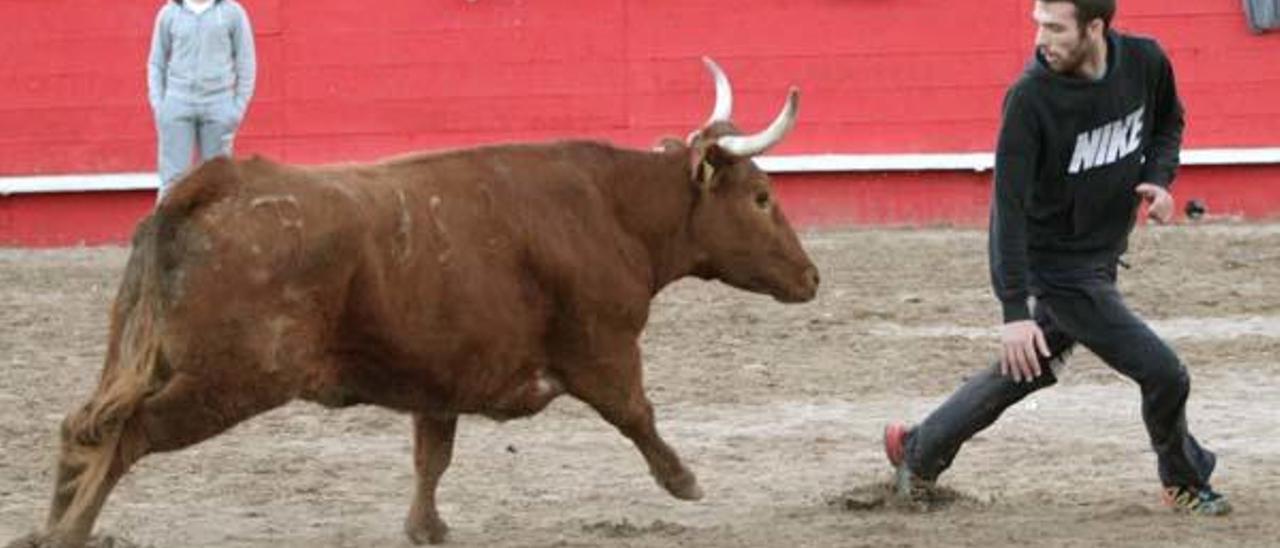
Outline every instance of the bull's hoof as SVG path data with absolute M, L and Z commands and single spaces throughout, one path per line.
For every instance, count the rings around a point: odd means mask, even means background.
M 5 548 L 42 548 L 49 545 L 44 542 L 44 537 L 33 533 L 17 539 L 5 545 Z
M 442 520 L 435 520 L 434 522 L 423 524 L 414 524 L 406 523 L 405 531 L 411 543 L 415 545 L 432 544 L 440 544 L 445 542 L 448 531 L 447 525 Z
M 12 541 L 4 546 L 7 548 L 128 548 L 136 545 L 125 543 L 116 543 L 109 537 L 102 539 L 96 537 L 83 542 L 61 540 L 47 534 L 32 533 Z
M 689 472 L 685 472 L 660 483 L 670 494 L 678 499 L 689 501 L 701 500 L 705 494 L 698 484 L 695 476 Z
M 139 548 L 139 545 L 122 538 L 109 536 L 94 536 L 85 541 L 69 541 L 65 539 L 59 539 L 47 534 L 37 534 L 33 533 L 10 542 L 4 548 Z

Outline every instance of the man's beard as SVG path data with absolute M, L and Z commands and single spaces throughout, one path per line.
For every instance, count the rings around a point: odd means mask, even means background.
M 1063 53 L 1056 66 L 1051 64 L 1050 67 L 1057 72 L 1066 75 L 1077 75 L 1088 57 L 1092 52 L 1091 44 L 1086 37 L 1082 35 L 1076 47 Z

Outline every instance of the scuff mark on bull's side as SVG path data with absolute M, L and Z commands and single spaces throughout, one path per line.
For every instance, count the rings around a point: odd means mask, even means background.
M 250 212 L 256 211 L 260 208 L 267 208 L 274 213 L 279 223 L 282 232 L 291 234 L 294 239 L 291 256 L 300 252 L 304 241 L 304 220 L 301 206 L 297 198 L 291 194 L 283 195 L 270 195 L 255 197 L 248 203 Z M 258 248 L 266 251 L 275 247 L 269 245 L 264 248 Z M 254 251 L 255 256 L 259 253 Z
M 439 241 L 439 252 L 437 259 L 440 264 L 444 264 L 448 262 L 452 251 L 447 230 L 441 218 L 441 212 L 442 200 L 438 195 L 433 195 L 429 201 L 432 222 Z
M 250 282 L 257 286 L 266 286 L 272 279 L 272 273 L 268 269 L 259 267 L 257 268 L 252 268 L 248 271 L 248 275 Z
M 294 195 L 270 195 L 253 198 L 250 203 L 250 208 L 254 209 L 265 206 L 274 206 L 274 210 L 279 218 L 282 228 L 297 228 L 300 232 L 304 225 L 301 213 L 301 206 Z
M 307 295 L 307 292 L 291 284 L 284 286 L 282 290 L 282 296 L 286 303 L 302 303 Z
M 412 253 L 412 245 L 413 220 L 403 189 L 396 189 L 400 212 L 392 253 L 398 263 L 405 264 L 410 260 Z
M 502 182 L 509 182 L 513 180 L 513 172 L 509 165 L 501 158 L 497 158 L 491 163 L 496 176 L 495 180 Z
M 277 316 L 267 321 L 267 335 L 269 339 L 264 367 L 269 372 L 279 371 L 285 367 L 288 359 L 286 346 L 290 341 L 286 332 L 296 323 L 294 319 L 287 316 Z
M 495 205 L 496 201 L 492 190 L 491 185 L 485 184 L 480 186 L 479 190 L 483 199 L 484 213 L 487 216 L 493 216 L 495 212 Z
M 480 215 L 487 219 L 494 219 L 499 215 L 497 211 L 497 200 L 494 194 L 493 185 L 489 184 L 483 184 L 478 188 L 483 201 Z M 485 251 L 491 254 L 496 255 L 505 251 L 508 246 L 505 238 L 496 235 L 488 237 L 485 241 L 486 244 Z M 503 164 L 500 173 L 507 175 L 509 170 L 505 169 L 505 164 Z

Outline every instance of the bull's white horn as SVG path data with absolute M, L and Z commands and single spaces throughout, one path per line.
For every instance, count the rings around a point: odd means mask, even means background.
M 716 101 L 711 115 L 703 127 L 709 126 L 716 122 L 729 121 L 731 116 L 733 101 L 731 85 L 726 75 L 714 61 L 705 55 L 702 60 L 712 74 L 715 82 Z
M 717 145 L 726 152 L 739 157 L 748 157 L 762 153 L 782 140 L 794 125 L 798 106 L 798 89 L 792 85 L 789 91 L 786 103 L 781 112 L 766 129 L 756 134 L 743 136 L 722 136 L 717 141 Z

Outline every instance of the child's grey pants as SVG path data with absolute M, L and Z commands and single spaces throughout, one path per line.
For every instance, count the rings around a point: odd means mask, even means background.
M 165 97 L 155 113 L 158 143 L 158 169 L 160 180 L 159 196 L 163 196 L 174 182 L 191 167 L 193 154 L 198 152 L 200 162 L 219 155 L 231 155 L 234 137 L 240 122 L 241 113 L 234 103 L 232 96 L 228 96 L 205 100 L 190 100 L 172 96 Z

